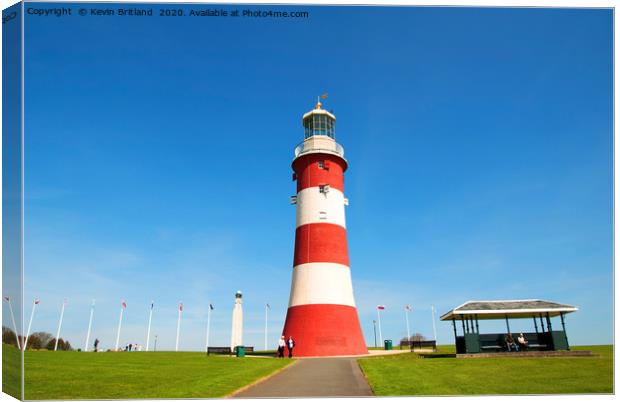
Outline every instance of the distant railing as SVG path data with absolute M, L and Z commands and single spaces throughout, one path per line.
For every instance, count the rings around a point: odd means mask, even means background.
M 316 153 L 323 152 L 334 153 L 344 158 L 344 149 L 341 145 L 334 141 L 333 146 L 329 144 L 323 143 L 319 146 L 310 141 L 304 141 L 297 145 L 294 152 L 295 157 L 308 153 Z

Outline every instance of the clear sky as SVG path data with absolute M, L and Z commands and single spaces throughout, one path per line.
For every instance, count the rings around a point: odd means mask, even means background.
M 579 306 L 579 311 L 566 317 L 569 341 L 574 344 L 612 343 L 612 245 L 612 17 L 612 10 L 449 8 L 276 7 L 272 10 L 309 11 L 309 18 L 123 17 L 78 16 L 76 4 L 70 17 L 26 16 L 25 262 L 26 318 L 33 297 L 41 297 L 32 330 L 55 332 L 62 298 L 69 298 L 62 335 L 78 348 L 84 344 L 90 300 L 97 299 L 93 332 L 104 348 L 113 347 L 121 299 L 128 300 L 120 343 L 144 343 L 149 301 L 155 300 L 152 336 L 158 334 L 158 349 L 173 349 L 178 301 L 185 303 L 180 348 L 199 351 L 204 345 L 207 305 L 214 303 L 211 345 L 229 344 L 235 290 L 244 291 L 245 344 L 263 348 L 264 303 L 270 303 L 270 343 L 273 347 L 283 325 L 289 296 L 295 228 L 295 208 L 288 199 L 296 192 L 290 169 L 294 148 L 303 138 L 301 115 L 312 108 L 318 94 L 330 92 L 325 107 L 337 115 L 336 139 L 344 146 L 349 165 L 345 185 L 349 250 L 355 295 L 364 336 L 371 345 L 377 303 L 388 306 L 382 316 L 384 338 L 397 340 L 405 335 L 404 305 L 412 304 L 411 329 L 432 339 L 431 304 L 442 314 L 468 300 L 540 298 Z M 453 343 L 451 324 L 437 321 L 438 342 Z M 512 330 L 534 330 L 530 320 L 516 320 Z M 503 331 L 503 323 L 483 323 L 481 331 Z M 268 10 L 267 6 L 218 8 Z M 186 11 L 210 7 L 174 5 Z M 46 4 L 29 3 L 26 7 L 49 8 Z

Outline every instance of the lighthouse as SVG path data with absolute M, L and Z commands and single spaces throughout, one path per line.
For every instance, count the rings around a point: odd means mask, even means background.
M 344 174 L 348 165 L 344 155 L 344 148 L 335 141 L 335 130 L 336 116 L 323 109 L 319 99 L 314 109 L 303 115 L 304 141 L 296 147 L 293 163 L 293 178 L 297 183 L 297 194 L 290 199 L 296 206 L 296 228 L 292 282 L 288 308 L 283 333 L 286 338 L 292 336 L 295 341 L 295 356 L 331 356 L 368 354 L 362 333 L 353 294 L 346 235 L 345 210 L 348 200 L 344 194 Z

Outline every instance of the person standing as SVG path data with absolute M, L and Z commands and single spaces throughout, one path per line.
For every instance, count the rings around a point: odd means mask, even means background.
M 287 343 L 288 351 L 288 357 L 291 358 L 292 358 L 293 354 L 293 348 L 295 347 L 295 343 L 292 337 L 293 336 L 289 336 Z
M 98 339 L 95 339 L 94 344 L 94 352 L 97 352 L 98 351 L 98 347 L 99 341 Z
M 283 358 L 284 356 L 284 349 L 286 344 L 284 335 L 282 335 L 278 342 L 278 358 Z

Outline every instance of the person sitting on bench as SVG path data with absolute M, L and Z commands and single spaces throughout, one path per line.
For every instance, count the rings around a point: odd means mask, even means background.
M 528 341 L 523 334 L 524 333 L 520 333 L 517 339 L 518 347 L 522 350 L 526 350 L 528 345 Z
M 518 351 L 519 350 L 517 345 L 515 342 L 513 337 L 511 333 L 508 333 L 506 336 L 505 340 L 508 352 L 510 352 L 512 348 L 514 351 Z

